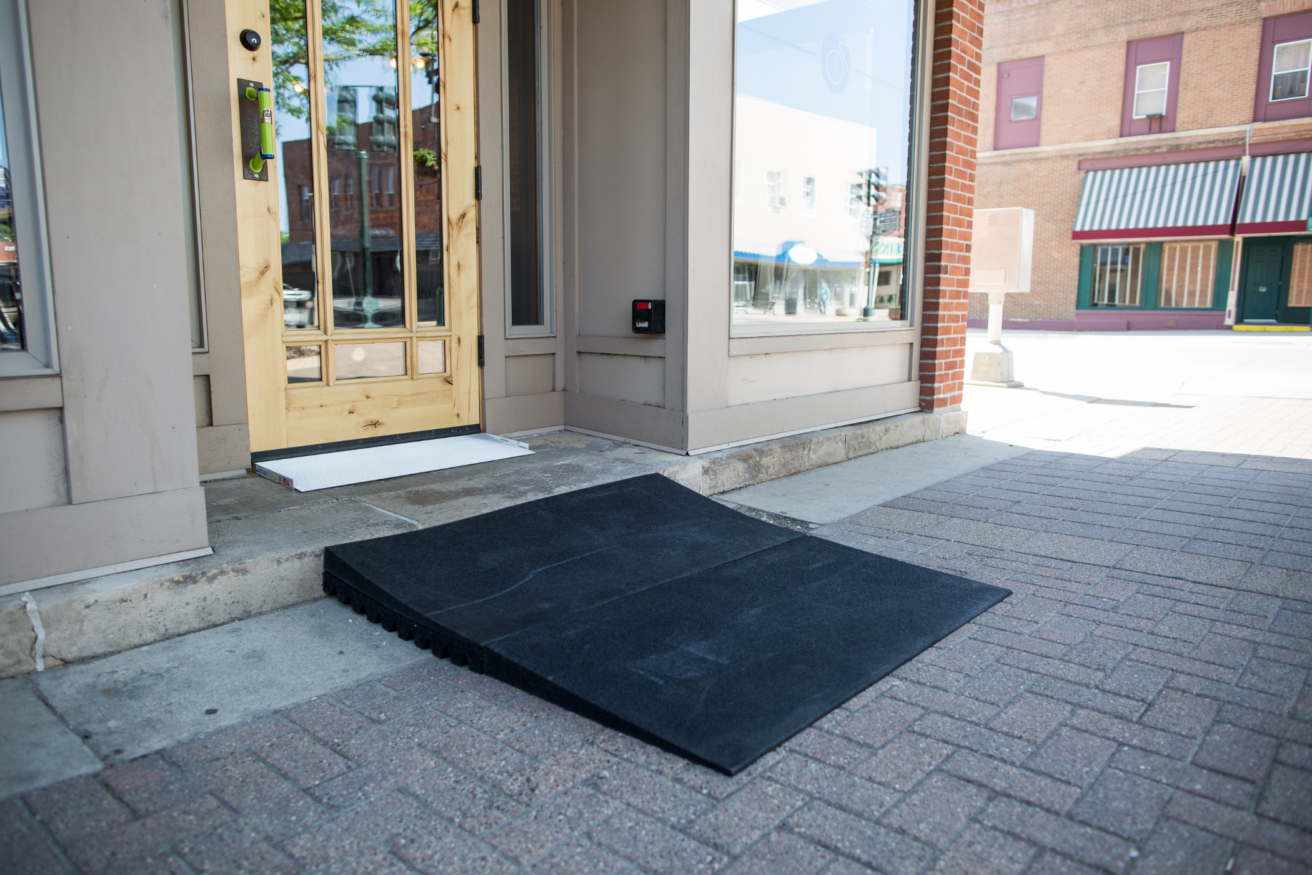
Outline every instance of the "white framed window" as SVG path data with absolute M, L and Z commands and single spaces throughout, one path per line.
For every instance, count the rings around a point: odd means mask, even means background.
M 58 368 L 54 335 L 53 314 L 40 165 L 40 151 L 35 118 L 25 4 L 14 0 L 0 0 L 0 376 L 54 373 Z
M 1275 45 L 1272 70 L 1270 102 L 1307 98 L 1309 92 L 1309 76 L 1312 71 L 1312 39 L 1298 41 Z
M 1030 95 L 1029 96 L 1013 97 L 1010 103 L 1010 120 L 1014 122 L 1032 120 L 1037 117 L 1038 95 Z
M 849 187 L 848 206 L 848 219 L 859 222 L 866 211 L 865 183 L 851 183 Z
M 782 210 L 787 206 L 786 185 L 786 172 L 777 170 L 766 170 L 766 185 L 767 205 L 770 210 L 777 212 Z
M 1136 71 L 1134 106 L 1134 119 L 1141 119 L 1146 117 L 1166 114 L 1170 66 L 1170 61 L 1137 66 Z
M 805 176 L 802 181 L 802 205 L 804 215 L 813 216 L 816 210 L 816 178 L 813 176 Z
M 1218 246 L 1216 241 L 1164 243 L 1162 249 L 1158 306 L 1164 308 L 1208 308 L 1212 306 Z
M 1116 306 L 1139 307 L 1141 300 L 1145 244 L 1112 244 L 1097 246 L 1095 251 L 1091 295 L 1091 304 L 1095 306 Z

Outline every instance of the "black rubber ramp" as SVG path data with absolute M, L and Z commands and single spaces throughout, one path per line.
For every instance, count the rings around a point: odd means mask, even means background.
M 434 528 L 327 548 L 324 589 L 409 640 L 597 721 L 732 775 L 1006 596 L 1010 591 L 847 547 L 747 517 L 656 474 L 518 505 Z

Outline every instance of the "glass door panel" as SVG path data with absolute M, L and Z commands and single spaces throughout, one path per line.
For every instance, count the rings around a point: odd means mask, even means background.
M 406 326 L 404 263 L 402 239 L 400 140 L 398 103 L 397 30 L 395 3 L 370 0 L 346 0 L 323 7 L 323 41 L 333 321 L 334 329 L 402 328 Z
M 312 329 L 319 327 L 315 247 L 313 163 L 310 130 L 312 92 L 310 88 L 306 6 L 303 0 L 289 0 L 271 6 L 271 25 L 276 158 L 271 169 L 277 175 L 282 273 L 282 293 L 285 330 Z
M 440 11 L 437 0 L 413 0 L 410 4 L 410 42 L 411 104 L 413 139 L 417 314 L 418 324 L 424 328 L 445 325 L 444 277 L 442 223 L 442 188 L 439 59 L 440 37 L 439 33 Z

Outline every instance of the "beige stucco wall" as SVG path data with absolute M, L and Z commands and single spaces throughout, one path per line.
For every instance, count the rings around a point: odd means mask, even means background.
M 198 428 L 196 437 L 201 474 L 223 473 L 245 468 L 250 465 L 237 246 L 237 227 L 232 153 L 231 84 L 227 78 L 229 34 L 223 3 L 212 0 L 192 0 L 187 5 L 189 40 L 192 70 L 191 81 L 195 160 L 195 181 L 199 205 L 200 267 L 205 293 L 206 352 L 192 354 L 192 373 L 207 376 L 208 395 L 197 404 L 209 404 L 210 425 Z
M 0 409 L 35 408 L 42 413 L 0 417 L 0 442 L 29 447 L 34 468 L 0 517 L 0 584 L 205 547 L 203 496 L 198 480 L 185 251 L 181 153 L 178 135 L 171 12 L 168 0 L 125 5 L 76 0 L 43 0 L 28 7 L 61 374 L 52 380 L 0 380 Z
M 733 68 L 734 4 L 727 0 L 692 5 L 689 0 L 547 0 L 555 50 L 551 107 L 558 327 L 555 338 L 505 339 L 504 236 L 501 109 L 489 101 L 501 92 L 500 3 L 486 3 L 480 34 L 480 145 L 485 184 L 482 208 L 483 322 L 489 354 L 483 380 L 488 430 L 520 430 L 557 425 L 688 451 L 902 412 L 917 407 L 917 330 L 874 333 L 862 330 L 765 338 L 730 339 Z M 630 301 L 647 297 L 666 299 L 667 333 L 659 337 L 635 336 L 630 329 Z M 527 392 L 525 387 L 545 388 L 552 370 L 552 392 Z

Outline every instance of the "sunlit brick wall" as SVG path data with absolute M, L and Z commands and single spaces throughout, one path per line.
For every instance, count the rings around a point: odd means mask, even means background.
M 979 121 L 980 71 L 984 9 L 982 0 L 940 0 L 935 13 L 932 66 L 927 214 L 922 336 L 920 359 L 921 409 L 936 410 L 959 405 L 963 385 L 970 228 L 975 192 L 975 161 Z
M 1244 142 L 1243 127 L 1252 122 L 1263 18 L 1312 8 L 1312 0 L 1165 0 L 1149 3 L 1136 0 L 989 0 L 986 11 L 981 73 L 980 146 L 976 205 L 983 208 L 1028 207 L 1037 211 L 1032 293 L 1008 298 L 1007 318 L 1069 321 L 1075 318 L 1079 246 L 1070 239 L 1084 175 L 1078 171 L 1079 160 L 1153 151 L 1205 148 Z M 1120 137 L 1127 42 L 1184 32 L 1174 137 Z M 993 153 L 997 64 L 1032 57 L 1045 58 L 1039 148 Z M 986 318 L 987 304 L 982 294 L 970 300 L 969 317 Z

